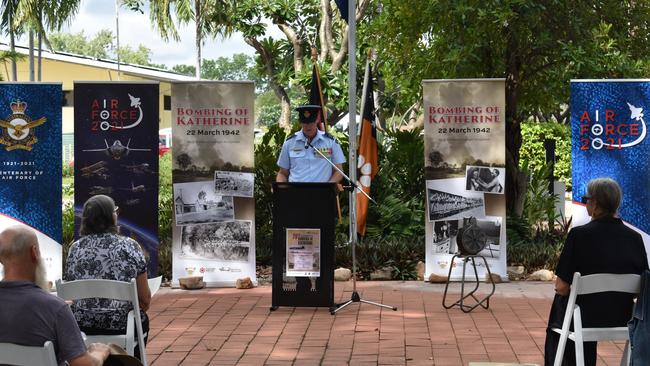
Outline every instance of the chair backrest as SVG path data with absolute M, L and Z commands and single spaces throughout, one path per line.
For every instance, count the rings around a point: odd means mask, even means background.
M 640 276 L 635 274 L 595 274 L 583 276 L 578 272 L 574 273 L 573 284 L 577 284 L 576 286 L 577 295 L 582 295 L 603 292 L 618 292 L 638 294 L 640 290 Z
M 65 300 L 77 300 L 91 298 L 104 298 L 134 302 L 134 308 L 139 305 L 138 302 L 137 289 L 134 278 L 129 282 L 125 282 L 112 280 L 96 279 L 79 280 L 64 282 L 60 280 L 56 280 L 57 296 Z
M 162 282 L 162 276 L 158 276 L 158 277 L 148 279 L 148 283 L 150 290 L 151 296 L 153 297 L 160 287 Z
M 53 345 L 51 341 L 46 341 L 43 346 L 25 346 L 8 343 L 0 343 L 0 364 L 5 364 L 21 366 L 30 366 L 34 365 L 51 366 L 58 366 Z
M 79 280 L 64 282 L 60 279 L 56 281 L 57 296 L 65 300 L 77 300 L 91 298 L 102 298 L 129 301 L 133 304 L 135 322 L 137 334 L 137 341 L 139 346 L 142 365 L 147 366 L 146 353 L 139 309 L 139 304 L 136 280 L 135 278 L 128 282 L 100 279 L 93 279 Z

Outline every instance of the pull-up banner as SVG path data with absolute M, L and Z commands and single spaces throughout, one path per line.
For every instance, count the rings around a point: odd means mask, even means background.
M 581 203 L 581 199 L 587 192 L 587 183 L 594 178 L 609 177 L 617 181 L 621 187 L 623 196 L 619 210 L 619 214 L 626 224 L 641 233 L 646 247 L 646 252 L 650 254 L 650 192 L 647 188 L 647 183 L 650 178 L 650 161 L 647 157 L 650 150 L 650 143 L 647 138 L 648 128 L 644 115 L 650 104 L 650 80 L 571 80 L 572 185 L 573 226 L 586 224 L 589 220 L 585 205 Z
M 157 274 L 158 236 L 158 139 L 159 115 L 159 83 L 125 82 L 75 82 L 74 87 L 75 217 L 75 234 L 78 236 L 83 203 L 92 196 L 102 194 L 112 197 L 119 208 L 118 222 L 120 234 L 136 240 L 143 249 L 148 260 L 148 273 L 150 277 Z
M 60 244 L 62 235 L 62 222 L 61 209 L 62 203 L 61 188 L 62 160 L 61 151 L 62 128 L 61 124 L 62 88 L 60 83 L 51 84 L 43 83 L 0 83 L 0 230 L 13 225 L 26 226 L 36 231 L 40 245 L 40 250 L 47 273 L 47 280 L 53 282 L 62 276 L 62 248 Z M 0 279 L 2 276 L 2 268 L 0 264 Z
M 424 126 L 425 170 L 427 205 L 425 224 L 426 228 L 426 279 L 432 274 L 445 278 L 449 273 L 452 256 L 460 251 L 461 246 L 475 251 L 486 258 L 491 272 L 507 279 L 506 263 L 505 194 L 505 79 L 467 79 L 463 80 L 423 80 L 425 120 Z M 450 276 L 453 281 L 462 277 L 462 260 L 456 260 Z M 479 277 L 484 280 L 487 273 L 481 260 L 476 262 Z M 468 268 L 466 276 L 474 277 L 473 269 Z
M 253 144 L 254 132 L 254 84 L 250 82 L 190 82 L 172 84 L 172 176 L 174 200 L 173 250 L 173 286 L 179 286 L 179 278 L 190 276 L 202 276 L 208 286 L 233 286 L 238 278 L 249 277 L 256 282 L 255 251 L 255 216 L 253 190 L 254 154 Z

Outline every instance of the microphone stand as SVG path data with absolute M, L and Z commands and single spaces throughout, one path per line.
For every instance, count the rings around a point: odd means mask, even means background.
M 353 303 L 359 302 L 373 305 L 397 311 L 397 307 L 387 305 L 362 299 L 357 291 L 356 284 L 356 241 L 351 238 L 348 243 L 352 248 L 352 254 L 353 270 L 352 272 L 353 288 L 351 299 L 343 303 L 336 304 L 330 308 L 331 315 L 335 315 L 340 310 Z M 306 139 L 306 146 L 309 146 L 330 164 L 334 168 L 348 181 L 348 185 L 343 187 L 351 194 L 356 191 L 359 191 L 371 201 L 376 204 L 379 204 L 364 191 L 358 187 L 357 183 L 352 181 L 350 177 L 347 175 L 339 168 L 327 157 L 321 152 L 318 149 L 314 148 L 310 140 Z M 350 211 L 350 218 L 356 220 L 356 213 Z M 351 234 L 356 236 L 356 233 Z

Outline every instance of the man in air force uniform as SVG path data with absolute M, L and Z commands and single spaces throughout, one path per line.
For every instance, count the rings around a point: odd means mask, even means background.
M 302 129 L 291 136 L 284 143 L 277 164 L 279 168 L 276 178 L 276 182 L 330 182 L 337 183 L 342 179 L 342 175 L 327 162 L 314 148 L 321 152 L 328 158 L 340 169 L 345 161 L 345 157 L 339 144 L 334 137 L 317 129 L 317 123 L 320 119 L 321 107 L 317 105 L 305 105 L 297 107 Z

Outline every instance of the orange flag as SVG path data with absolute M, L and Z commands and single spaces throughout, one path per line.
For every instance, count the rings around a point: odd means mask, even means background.
M 375 176 L 378 170 L 378 155 L 374 109 L 373 84 L 370 69 L 370 62 L 367 62 L 364 83 L 364 100 L 358 152 L 358 178 L 359 186 L 366 194 L 370 195 L 370 188 L 372 180 Z M 361 235 L 365 235 L 366 229 L 366 220 L 368 211 L 369 201 L 367 197 L 360 192 L 356 192 L 357 224 L 357 232 Z

